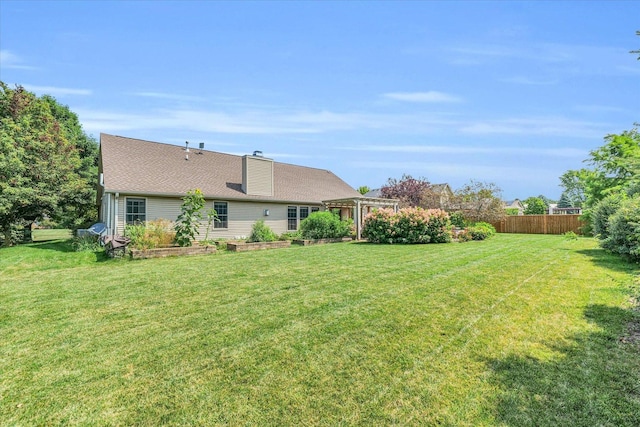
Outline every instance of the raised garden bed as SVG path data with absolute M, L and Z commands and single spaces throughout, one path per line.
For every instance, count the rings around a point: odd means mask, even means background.
M 254 242 L 250 243 L 242 242 L 227 242 L 227 250 L 235 252 L 240 252 L 257 250 L 279 248 L 284 248 L 292 246 L 290 241 L 275 241 L 273 242 Z
M 196 245 L 189 247 L 170 247 L 147 249 L 130 249 L 130 254 L 132 259 L 160 258 L 165 257 L 198 255 L 211 254 L 216 252 L 216 247 L 212 245 L 210 246 L 202 246 Z
M 341 238 L 336 238 L 320 239 L 298 240 L 293 240 L 293 244 L 305 246 L 320 244 L 347 242 L 352 241 L 352 238 L 348 237 Z

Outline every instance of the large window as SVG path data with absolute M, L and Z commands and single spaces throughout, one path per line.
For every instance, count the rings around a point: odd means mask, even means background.
M 288 206 L 288 230 L 293 231 L 297 230 L 297 207 L 295 206 Z
M 146 221 L 146 199 L 142 198 L 126 198 L 126 224 L 130 224 L 143 223 Z
M 214 228 L 224 229 L 228 228 L 228 202 L 214 202 L 214 208 L 217 213 L 218 221 L 214 221 Z
M 300 207 L 300 220 L 301 222 L 309 216 L 309 207 Z

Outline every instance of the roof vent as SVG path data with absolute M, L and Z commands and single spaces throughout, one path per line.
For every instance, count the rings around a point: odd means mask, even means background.
M 189 142 L 187 141 L 185 141 L 185 151 L 188 152 L 189 152 Z
M 204 148 L 204 144 L 205 146 L 204 142 L 200 142 L 199 145 L 199 150 L 198 154 L 203 154 L 202 151 Z
M 253 156 L 258 157 L 264 157 L 262 151 L 254 151 L 253 154 Z

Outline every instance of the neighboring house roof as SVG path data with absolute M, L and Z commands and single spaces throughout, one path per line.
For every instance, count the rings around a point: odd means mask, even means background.
M 364 194 L 364 197 L 377 198 L 381 198 L 382 196 L 382 194 L 381 189 L 374 189 Z
M 504 204 L 506 208 L 524 208 L 524 206 L 520 200 L 518 199 L 513 200 L 503 201 Z
M 327 170 L 273 162 L 274 188 L 273 196 L 246 195 L 242 190 L 242 156 L 221 153 L 203 150 L 201 155 L 198 149 L 190 148 L 189 160 L 185 160 L 185 152 L 184 147 L 105 134 L 100 135 L 100 164 L 105 192 L 147 195 L 184 196 L 188 190 L 199 188 L 207 198 L 236 199 L 289 202 L 320 203 L 324 200 L 354 197 L 362 197 L 359 193 L 336 175 Z
M 441 184 L 433 184 L 431 185 L 431 189 L 434 193 L 439 194 L 441 194 L 446 193 L 450 195 L 454 193 L 453 192 L 450 187 L 448 183 L 443 183 Z

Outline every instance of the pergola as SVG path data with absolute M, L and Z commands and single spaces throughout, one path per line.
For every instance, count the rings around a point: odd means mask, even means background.
M 377 198 L 365 197 L 360 197 L 329 200 L 323 201 L 324 209 L 354 209 L 354 214 L 353 216 L 356 229 L 356 239 L 361 240 L 362 224 L 365 215 L 375 208 L 392 208 L 397 212 L 399 201 L 395 199 Z

